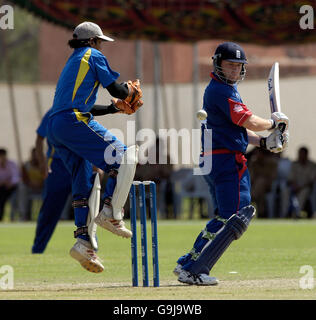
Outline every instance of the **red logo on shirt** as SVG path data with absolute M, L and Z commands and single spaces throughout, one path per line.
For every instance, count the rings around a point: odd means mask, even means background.
M 233 108 L 233 111 L 238 113 L 243 111 L 244 110 L 242 106 L 237 104 L 235 104 Z
M 240 126 L 252 115 L 252 113 L 244 104 L 237 101 L 231 100 L 233 99 L 228 99 L 230 110 L 230 114 L 232 122 L 237 125 Z

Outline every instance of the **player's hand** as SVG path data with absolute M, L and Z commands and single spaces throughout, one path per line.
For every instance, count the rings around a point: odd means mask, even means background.
M 122 113 L 127 114 L 129 115 L 134 113 L 143 105 L 143 101 L 142 100 L 138 100 L 131 104 L 128 103 L 124 100 L 114 98 L 111 100 L 115 107 L 120 110 L 118 113 Z
M 129 92 L 127 98 L 126 97 L 125 101 L 131 104 L 133 104 L 141 99 L 142 95 L 142 91 L 140 87 L 140 83 L 139 79 L 137 79 L 132 81 L 130 80 L 124 84 L 127 86 Z
M 131 106 L 131 107 L 135 113 L 143 104 L 143 101 L 142 100 L 138 100 L 134 102 Z
M 289 141 L 289 132 L 285 131 L 282 133 L 279 128 L 276 128 L 268 137 L 260 139 L 260 146 L 264 149 L 271 151 L 269 152 L 278 153 L 284 151 L 284 150 L 287 146 Z M 281 148 L 278 147 L 281 145 Z
M 115 98 L 111 99 L 112 102 L 117 109 L 120 110 L 118 113 L 122 113 L 127 114 L 129 115 L 134 113 L 135 112 L 131 105 L 127 102 L 124 100 L 119 99 Z
M 272 112 L 271 118 L 273 122 L 273 125 L 271 129 L 278 128 L 283 132 L 287 130 L 288 130 L 289 126 L 289 119 L 284 113 L 280 112 L 274 112 L 273 114 Z

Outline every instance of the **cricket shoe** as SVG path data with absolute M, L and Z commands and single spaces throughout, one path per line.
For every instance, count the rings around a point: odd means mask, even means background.
M 196 275 L 189 272 L 190 271 L 182 270 L 179 275 L 178 280 L 180 282 L 192 285 L 208 286 L 212 285 L 216 285 L 218 284 L 218 280 L 214 277 L 210 277 L 209 275 L 205 274 L 200 274 Z
M 72 248 L 71 247 L 69 254 L 70 252 L 71 257 L 78 261 L 81 265 L 82 267 L 88 271 L 95 273 L 99 273 L 103 271 L 104 270 L 104 266 L 102 265 L 101 261 L 94 250 L 93 249 L 89 241 L 88 241 L 78 238 L 77 241 Z
M 182 265 L 181 264 L 177 264 L 177 265 L 174 269 L 173 271 L 174 275 L 178 277 L 180 274 L 182 270 Z
M 125 227 L 125 224 L 123 220 L 119 220 L 113 219 L 113 213 L 112 208 L 109 204 L 104 204 L 103 208 L 95 219 L 94 222 L 101 227 L 119 236 L 121 236 L 125 238 L 131 238 L 132 236 L 132 232 Z

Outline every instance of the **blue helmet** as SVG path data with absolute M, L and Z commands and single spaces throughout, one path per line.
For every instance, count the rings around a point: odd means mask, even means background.
M 246 56 L 244 51 L 242 47 L 236 43 L 232 42 L 224 42 L 218 46 L 212 58 L 213 60 L 214 72 L 220 79 L 228 84 L 233 84 L 241 81 L 245 78 L 246 70 L 244 64 L 248 64 Z M 225 60 L 233 62 L 242 63 L 242 69 L 240 73 L 240 78 L 236 82 L 226 78 L 222 71 L 221 62 Z

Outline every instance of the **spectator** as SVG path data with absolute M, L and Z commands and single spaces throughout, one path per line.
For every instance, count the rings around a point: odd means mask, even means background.
M 21 220 L 26 221 L 32 220 L 31 219 L 32 198 L 38 195 L 40 199 L 42 191 L 45 177 L 43 177 L 42 168 L 40 164 L 36 155 L 36 150 L 34 147 L 31 151 L 31 155 L 30 160 L 26 161 L 22 166 L 22 182 L 19 187 L 19 203 L 21 218 Z
M 291 168 L 289 180 L 289 183 L 291 191 L 291 215 L 296 218 L 301 218 L 301 211 L 305 209 L 308 203 L 310 206 L 309 200 L 311 196 L 313 187 L 315 181 L 316 175 L 316 164 L 308 159 L 308 150 L 305 146 L 298 149 L 298 157 L 297 161 L 294 161 Z M 307 211 L 309 218 L 313 213 L 311 209 Z
M 277 178 L 275 186 L 275 190 L 274 199 L 276 199 L 274 206 L 275 209 L 273 213 L 276 217 L 284 218 L 288 216 L 290 198 L 290 194 L 288 186 L 288 182 L 292 164 L 292 161 L 286 157 L 283 157 L 281 152 L 279 155 L 281 156 L 278 163 L 278 169 Z
M 15 162 L 7 159 L 7 151 L 4 149 L 0 149 L 0 221 L 2 220 L 4 212 L 5 203 L 17 188 L 20 178 L 19 169 Z
M 265 195 L 271 191 L 272 182 L 277 178 L 278 159 L 274 154 L 266 150 L 261 149 L 257 148 L 254 152 L 251 157 L 249 164 L 249 168 L 251 179 L 252 190 L 251 193 L 252 201 L 256 203 L 257 209 L 257 217 L 262 218 L 266 218 L 267 216 L 266 199 Z

